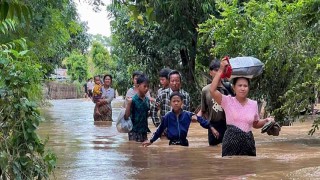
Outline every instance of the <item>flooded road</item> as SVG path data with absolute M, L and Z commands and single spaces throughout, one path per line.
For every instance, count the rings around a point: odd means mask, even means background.
M 43 114 L 46 120 L 40 124 L 39 133 L 42 139 L 49 138 L 47 147 L 56 153 L 58 157 L 57 167 L 54 174 L 56 179 L 84 180 L 113 179 L 117 180 L 122 179 L 228 179 L 232 180 L 241 179 L 320 179 L 320 131 L 316 132 L 312 137 L 306 134 L 312 126 L 310 120 L 303 123 L 295 122 L 293 126 L 283 127 L 280 136 L 270 136 L 260 133 L 260 130 L 254 130 L 257 152 L 257 157 L 221 157 L 221 145 L 216 147 L 209 147 L 207 141 L 207 130 L 200 127 L 199 123 L 192 123 L 188 136 L 190 147 L 169 146 L 166 139 L 157 140 L 153 145 L 146 148 L 135 142 L 128 142 L 127 134 L 118 133 L 114 122 L 104 126 L 94 126 L 92 114 L 94 106 L 92 102 L 84 99 L 74 100 L 54 100 L 49 102 L 54 106 L 43 109 Z M 119 112 L 119 108 L 113 108 L 113 119 L 115 120 Z M 150 131 L 155 132 L 153 124 L 149 123 Z

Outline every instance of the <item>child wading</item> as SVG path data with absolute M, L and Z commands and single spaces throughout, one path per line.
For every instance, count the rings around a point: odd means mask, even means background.
M 129 132 L 128 137 L 129 135 L 129 141 L 133 141 L 142 142 L 146 140 L 147 140 L 147 133 L 149 130 L 148 126 L 148 122 L 147 120 L 150 108 L 150 101 L 148 97 L 146 95 L 148 91 L 149 87 L 149 82 L 148 78 L 144 75 L 140 75 L 137 80 L 138 87 L 137 88 L 137 94 L 135 94 L 132 98 L 128 97 L 127 99 L 128 103 L 126 107 L 126 110 L 124 118 L 127 120 L 130 115 L 133 125 L 133 129 Z
M 210 125 L 209 121 L 206 120 L 201 117 L 198 117 L 191 112 L 182 110 L 183 100 L 183 96 L 181 93 L 177 92 L 173 92 L 170 96 L 170 102 L 172 109 L 172 111 L 168 112 L 164 117 L 163 115 L 162 121 L 160 125 L 154 134 L 152 138 L 148 141 L 143 142 L 143 146 L 148 146 L 150 145 L 159 138 L 165 129 L 167 128 L 167 136 L 170 141 L 169 140 L 169 145 L 177 145 L 188 146 L 189 144 L 187 138 L 188 130 L 192 119 L 197 120 L 203 128 L 214 130 L 212 126 Z

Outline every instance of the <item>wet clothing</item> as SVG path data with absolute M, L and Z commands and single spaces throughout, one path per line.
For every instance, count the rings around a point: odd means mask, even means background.
M 133 87 L 129 89 L 128 90 L 126 93 L 126 94 L 125 98 L 126 96 L 125 107 L 127 103 L 127 98 L 130 97 L 132 97 L 138 93 L 136 90 L 135 92 Z M 148 91 L 145 96 L 149 98 L 150 101 L 151 96 L 149 91 Z
M 98 107 L 96 106 L 95 105 L 94 114 L 94 121 L 112 121 L 112 111 L 111 102 L 114 98 L 115 91 L 114 90 L 114 89 L 109 87 L 109 88 L 102 87 L 102 93 L 101 98 L 106 99 L 107 103 L 107 104 L 102 105 Z M 96 113 L 96 108 L 99 108 L 99 111 L 100 115 Z
M 148 112 L 150 109 L 150 101 L 148 97 L 144 97 L 144 99 L 141 99 L 137 94 L 132 97 L 131 110 L 131 117 L 130 115 L 133 125 L 132 131 L 128 133 L 130 138 L 130 133 L 140 133 L 143 135 L 150 131 L 148 127 Z
M 243 105 L 234 97 L 222 95 L 221 107 L 224 109 L 226 115 L 226 119 L 227 125 L 233 125 L 239 128 L 245 132 L 248 132 L 252 130 L 253 124 L 254 122 L 259 120 L 258 107 L 257 101 L 254 101 L 250 99 L 247 99 L 247 102 Z
M 212 129 L 208 129 L 208 142 L 210 146 L 214 146 L 219 144 L 222 143 L 223 138 L 226 130 L 227 128 L 226 121 L 220 121 L 214 122 L 210 121 L 210 125 L 216 129 L 219 133 L 219 138 L 217 139 L 213 134 L 211 130 Z
M 225 110 L 226 116 L 227 129 L 224 136 L 222 144 L 222 156 L 243 155 L 256 156 L 256 151 L 254 138 L 252 132 L 251 132 L 254 122 L 259 121 L 258 108 L 257 102 L 249 99 L 247 101 L 244 105 L 242 104 L 234 97 L 222 95 L 222 99 L 221 104 L 222 108 Z
M 210 92 L 210 88 L 211 84 L 209 84 L 202 89 L 201 98 L 201 111 L 205 113 L 204 117 L 208 119 L 213 127 L 219 132 L 219 137 L 220 138 L 216 139 L 209 128 L 208 133 L 208 141 L 209 145 L 213 146 L 221 143 L 222 141 L 223 136 L 227 127 L 226 126 L 226 120 L 225 113 L 221 106 L 213 99 Z M 228 95 L 229 92 L 223 87 L 218 87 L 217 90 L 223 94 Z
M 228 125 L 223 139 L 222 148 L 222 156 L 244 155 L 251 156 L 256 156 L 256 150 L 254 137 L 251 131 L 247 132 L 242 131 L 242 130 L 237 127 L 232 125 Z
M 140 133 L 132 132 L 132 131 L 128 133 L 129 142 L 130 141 L 143 142 L 148 139 L 147 137 L 147 133 Z
M 167 88 L 167 89 L 162 90 L 160 94 L 156 99 L 156 105 L 152 107 L 151 111 L 151 115 L 155 125 L 158 126 L 160 123 L 161 122 L 159 117 L 158 116 L 158 112 L 159 108 L 158 108 L 160 105 L 160 116 L 164 116 L 167 113 L 171 111 L 170 100 L 170 96 L 173 91 L 172 92 L 171 88 Z M 184 96 L 183 101 L 183 108 L 181 109 L 188 111 L 190 110 L 190 98 L 189 93 L 188 93 L 182 89 L 180 89 L 179 92 Z
M 169 141 L 169 145 L 178 145 L 185 146 L 189 146 L 189 143 L 187 139 L 183 139 L 185 140 L 171 140 Z
M 180 142 L 179 146 L 180 145 L 186 145 L 187 140 L 187 136 L 192 117 L 194 113 L 187 111 L 182 110 L 178 117 L 176 115 L 173 111 L 168 112 L 164 117 L 163 115 L 162 121 L 160 125 L 157 129 L 150 141 L 152 143 L 158 139 L 166 128 L 167 128 L 167 138 L 170 140 L 171 144 L 178 144 L 174 142 Z M 210 128 L 210 122 L 206 120 L 201 117 L 197 117 L 197 120 L 203 128 Z
M 161 118 L 160 114 L 165 114 L 161 111 L 163 110 L 161 108 L 160 111 L 155 112 L 157 113 L 154 112 L 155 117 L 151 115 L 152 121 L 156 128 L 157 127 L 160 125 L 160 118 Z M 160 96 L 162 91 L 166 89 L 169 89 L 167 88 L 161 88 L 159 89 L 158 89 L 157 93 L 157 97 Z M 155 109 L 155 107 L 156 103 L 154 102 L 152 103 L 151 104 L 151 111 Z M 165 131 L 164 133 L 166 133 Z

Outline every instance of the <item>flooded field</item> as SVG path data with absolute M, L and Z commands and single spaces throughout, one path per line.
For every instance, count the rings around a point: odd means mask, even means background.
M 127 134 L 118 133 L 114 122 L 101 126 L 94 125 L 92 115 L 94 106 L 92 102 L 84 99 L 50 101 L 53 105 L 42 111 L 46 119 L 39 128 L 39 133 L 43 139 L 49 136 L 48 148 L 55 152 L 58 157 L 57 167 L 54 174 L 56 179 L 84 180 L 107 179 L 198 179 L 228 179 L 232 180 L 241 179 L 320 179 L 320 131 L 316 132 L 313 136 L 308 136 L 312 121 L 308 119 L 305 123 L 296 122 L 291 126 L 283 127 L 280 136 L 270 136 L 260 133 L 260 130 L 254 130 L 257 152 L 257 157 L 221 157 L 221 146 L 209 147 L 207 141 L 207 130 L 202 128 L 196 123 L 192 123 L 188 136 L 190 147 L 169 146 L 166 139 L 159 140 L 149 147 L 142 147 L 140 143 L 128 142 Z M 119 113 L 120 108 L 113 108 L 114 121 Z M 156 130 L 150 121 L 149 126 L 152 132 Z

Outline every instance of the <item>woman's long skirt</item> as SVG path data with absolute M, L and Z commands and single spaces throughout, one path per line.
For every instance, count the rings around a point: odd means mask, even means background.
M 242 130 L 237 127 L 232 125 L 228 125 L 225 134 L 223 138 L 222 147 L 222 156 L 244 155 L 251 156 L 256 156 L 256 152 L 255 141 L 253 135 L 251 131 L 247 132 L 242 131 Z
M 100 115 L 97 113 L 96 109 L 97 107 L 94 108 L 94 112 L 93 117 L 94 117 L 94 121 L 112 121 L 112 110 L 111 105 L 107 104 L 99 107 L 99 111 Z

